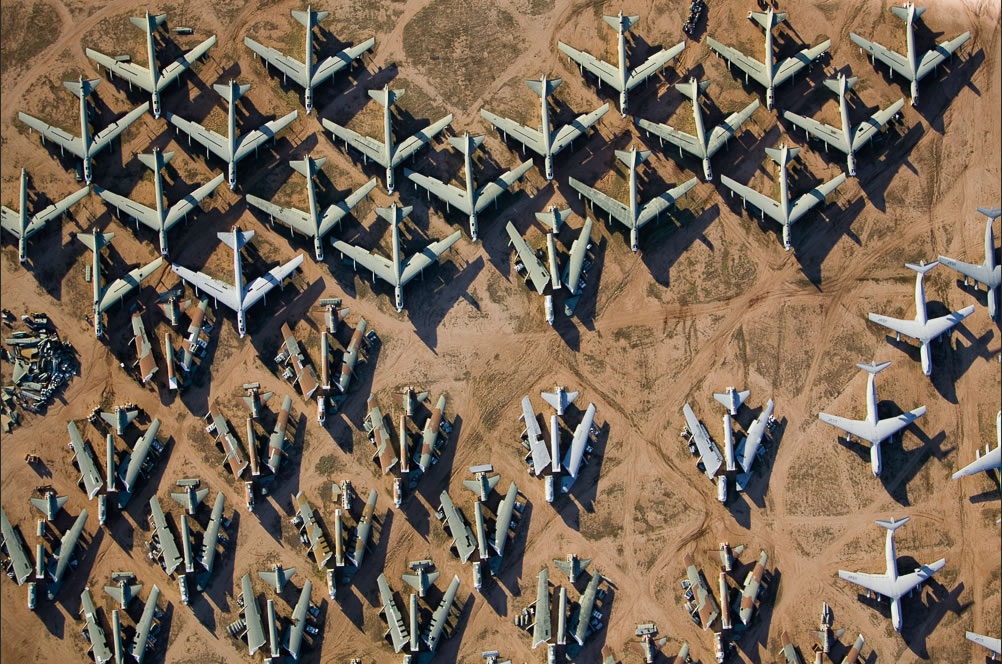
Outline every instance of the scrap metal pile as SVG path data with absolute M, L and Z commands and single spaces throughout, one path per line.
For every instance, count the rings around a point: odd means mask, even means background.
M 30 330 L 15 331 L 4 339 L 4 348 L 0 349 L 0 357 L 14 365 L 11 384 L 2 388 L 0 410 L 3 432 L 8 433 L 21 421 L 17 408 L 34 413 L 44 413 L 46 407 L 58 390 L 80 371 L 75 350 L 70 342 L 61 341 L 50 320 L 44 312 L 21 316 L 21 320 Z M 4 326 L 13 328 L 16 318 L 9 310 L 2 310 L 2 321 Z

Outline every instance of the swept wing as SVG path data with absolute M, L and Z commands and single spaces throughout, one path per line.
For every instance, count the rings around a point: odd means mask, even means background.
M 550 280 L 550 276 L 541 262 L 516 229 L 510 220 L 505 227 L 510 239 L 510 244 L 514 245 L 520 259 L 525 266 L 529 276 L 538 294 L 542 294 Z

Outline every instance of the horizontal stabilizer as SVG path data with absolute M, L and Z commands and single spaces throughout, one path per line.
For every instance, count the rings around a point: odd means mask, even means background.
M 294 18 L 303 25 L 308 28 L 312 28 L 329 15 L 329 11 L 320 11 L 322 12 L 310 11 L 307 12 L 294 10 L 291 13 Z
M 978 207 L 977 211 L 990 219 L 994 221 L 996 219 L 1000 216 L 1002 216 L 1002 208 L 992 208 Z
M 160 153 L 161 154 L 161 162 L 158 166 L 155 154 L 140 154 L 136 156 L 140 161 L 142 163 L 153 171 L 157 171 L 162 166 L 167 166 L 176 154 L 172 151 Z
M 650 157 L 651 152 L 647 150 L 636 151 L 634 150 L 628 151 L 616 150 L 615 153 L 616 157 L 624 164 L 629 167 L 633 167 L 633 155 L 636 154 L 636 164 L 638 165 L 646 161 Z
M 909 521 L 910 517 L 905 517 L 897 520 L 893 519 L 888 521 L 882 520 L 876 520 L 876 524 L 893 532 L 894 531 L 905 524 Z
M 413 209 L 413 206 L 393 206 L 389 207 L 377 207 L 376 210 L 377 214 L 392 224 L 409 215 Z M 399 210 L 399 219 L 394 214 L 395 210 Z
M 219 240 L 235 251 L 239 251 L 244 246 L 254 237 L 255 231 L 251 230 L 247 231 L 243 231 L 238 229 L 228 232 L 218 232 L 217 236 Z
M 786 163 L 795 158 L 799 153 L 801 149 L 800 147 L 795 147 L 791 148 L 787 148 L 787 162 L 783 161 L 783 148 L 766 148 L 765 150 L 768 156 L 774 160 L 778 164 L 782 167 L 785 167 Z
M 624 16 L 620 15 L 616 16 L 610 16 L 603 16 L 604 20 L 612 27 L 618 31 L 622 29 L 623 33 L 627 31 L 639 21 L 640 16 Z
M 308 178 L 312 178 L 314 174 L 322 168 L 326 161 L 326 157 L 322 157 L 318 159 L 313 159 L 309 158 L 301 160 L 293 160 L 289 162 L 290 166 L 297 172 Z
M 889 366 L 892 362 L 888 361 L 887 362 L 877 363 L 857 363 L 857 367 L 873 375 L 878 374 Z
M 382 89 L 370 90 L 368 92 L 369 96 L 385 107 L 391 106 L 398 100 L 403 97 L 405 93 L 404 89 L 391 90 L 387 86 Z
M 467 136 L 452 136 L 447 139 L 452 146 L 464 154 L 466 154 L 466 150 Z M 471 152 L 479 147 L 483 142 L 485 137 L 482 135 L 478 136 L 473 136 L 468 139 L 471 146 Z
M 554 92 L 562 83 L 562 79 L 557 78 L 553 79 L 545 79 L 546 88 L 544 93 L 542 80 L 527 80 L 526 83 L 529 88 L 539 96 L 544 97 L 548 96 Z
M 99 252 L 103 247 L 108 245 L 114 237 L 115 233 L 78 233 L 76 237 L 92 251 Z
M 100 82 L 100 79 L 81 79 L 78 81 L 65 81 L 64 86 L 79 98 L 85 98 L 94 92 Z
M 537 220 L 549 226 L 554 232 L 558 232 L 562 223 L 564 223 L 571 213 L 570 209 L 559 210 L 554 207 L 546 212 L 537 212 L 535 215 Z
M 249 90 L 251 86 L 250 84 L 238 85 L 231 81 L 228 85 L 217 84 L 213 85 L 213 89 L 221 96 L 229 102 L 233 103 L 244 95 Z
M 938 261 L 933 261 L 929 263 L 914 264 L 912 263 L 906 263 L 905 265 L 906 267 L 915 271 L 920 274 L 924 274 L 940 264 Z
M 836 95 L 840 95 L 841 91 L 840 84 L 838 79 L 827 79 L 822 82 L 823 84 Z M 850 77 L 846 79 L 846 91 L 853 89 L 859 77 Z
M 166 14 L 164 13 L 154 15 L 148 15 L 141 17 L 130 17 L 130 21 L 139 28 L 145 31 L 148 24 L 151 30 L 158 28 L 166 21 Z
M 771 13 L 771 23 L 770 20 L 770 13 L 760 12 L 750 12 L 748 17 L 752 18 L 767 30 L 770 30 L 786 20 L 786 12 L 781 12 Z
M 676 84 L 676 89 L 684 96 L 694 101 L 702 94 L 706 91 L 710 84 L 710 80 L 697 81 L 694 77 L 686 81 Z
M 909 20 L 909 16 L 908 7 L 891 7 L 891 11 L 897 16 L 907 23 Z M 924 12 L 926 7 L 914 6 L 914 19 L 918 19 Z

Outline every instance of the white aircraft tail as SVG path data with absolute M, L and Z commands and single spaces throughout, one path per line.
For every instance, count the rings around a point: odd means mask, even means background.
M 405 95 L 405 89 L 390 90 L 386 85 L 383 89 L 369 90 L 368 93 L 370 97 L 378 102 L 385 107 L 389 107 Z
M 229 84 L 224 85 L 220 84 L 213 85 L 213 89 L 222 97 L 232 104 L 248 92 L 251 86 L 250 84 L 238 85 L 231 80 Z
M 322 11 L 318 12 L 310 10 L 304 11 L 293 10 L 291 13 L 294 18 L 303 25 L 308 28 L 311 28 L 315 26 L 329 15 L 329 11 Z
M 165 166 L 172 160 L 175 154 L 173 151 L 159 153 L 161 157 L 159 165 L 157 162 L 156 154 L 142 154 L 136 155 L 140 162 L 152 170 L 157 171 L 160 167 Z
M 766 148 L 765 150 L 768 156 L 774 160 L 778 164 L 783 167 L 798 155 L 801 149 L 800 147 L 786 148 L 784 145 L 779 148 Z M 784 148 L 786 153 L 785 160 L 784 157 Z
M 603 18 L 610 26 L 618 31 L 621 29 L 624 33 L 639 21 L 640 16 L 624 16 L 621 11 L 620 14 L 616 16 L 603 16 Z
M 151 15 L 147 12 L 145 16 L 141 17 L 130 17 L 130 21 L 139 28 L 145 31 L 148 25 L 151 31 L 156 29 L 162 25 L 166 20 L 166 14 L 163 13 L 155 15 Z
M 633 167 L 633 155 L 636 154 L 636 164 L 638 165 L 646 161 L 650 157 L 651 153 L 649 150 L 643 150 L 637 151 L 633 150 L 629 151 L 616 150 L 615 155 L 622 163 L 629 167 Z
M 64 86 L 79 98 L 85 98 L 95 91 L 100 82 L 100 79 L 85 79 L 81 76 L 78 81 L 64 81 Z
M 398 223 L 399 220 L 409 215 L 413 209 L 413 206 L 392 206 L 388 207 L 377 207 L 376 212 L 377 214 L 392 224 Z M 399 210 L 399 217 L 395 216 L 395 210 Z
M 105 246 L 109 245 L 115 234 L 113 233 L 78 233 L 77 238 L 93 252 L 99 252 Z
M 318 159 L 312 159 L 308 157 L 304 160 L 292 160 L 288 163 L 295 171 L 303 175 L 307 178 L 312 178 L 314 174 L 322 168 L 326 161 L 326 157 L 322 157 Z
M 877 363 L 857 363 L 857 367 L 873 375 L 878 374 L 889 366 L 892 362 L 888 361 L 887 362 Z
M 554 232 L 558 232 L 562 223 L 564 223 L 571 213 L 570 209 L 559 210 L 554 205 L 547 212 L 539 212 L 535 213 L 536 219 L 551 228 Z
M 892 7 L 891 11 L 897 16 L 907 23 L 910 20 L 918 19 L 924 12 L 926 7 L 916 6 L 911 3 L 906 2 L 905 7 Z M 909 17 L 909 9 L 914 7 L 914 17 Z
M 467 152 L 467 136 L 454 136 L 448 137 L 448 142 L 456 149 L 465 155 Z M 485 137 L 482 135 L 469 137 L 470 148 L 470 152 L 478 148 L 483 142 Z
M 552 79 L 545 79 L 545 92 L 543 86 L 543 79 L 539 80 L 527 80 L 526 83 L 529 88 L 539 96 L 544 97 L 548 96 L 554 92 L 562 83 L 562 79 L 558 78 Z
M 992 208 L 978 207 L 977 210 L 980 213 L 984 215 L 993 221 L 1001 216 L 1002 216 L 1002 208 Z
M 698 97 L 706 91 L 710 84 L 709 80 L 697 81 L 696 77 L 692 77 L 687 81 L 681 82 L 675 85 L 676 89 L 684 96 L 695 102 Z
M 827 79 L 822 82 L 827 88 L 837 95 L 841 95 L 840 79 Z M 846 90 L 852 90 L 857 82 L 859 77 L 849 77 L 845 79 L 846 85 Z
M 251 230 L 247 231 L 243 231 L 235 226 L 233 230 L 229 232 L 220 232 L 216 234 L 219 240 L 235 251 L 239 251 L 244 246 L 254 237 L 255 231 Z
M 750 12 L 748 16 L 756 21 L 767 30 L 770 30 L 786 20 L 786 12 Z
M 906 517 L 896 520 L 892 518 L 891 520 L 876 520 L 876 524 L 893 532 L 894 531 L 905 524 L 910 520 L 910 517 Z
M 933 261 L 929 263 L 922 262 L 918 264 L 908 263 L 905 264 L 906 267 L 915 271 L 920 274 L 924 274 L 940 264 L 938 261 Z

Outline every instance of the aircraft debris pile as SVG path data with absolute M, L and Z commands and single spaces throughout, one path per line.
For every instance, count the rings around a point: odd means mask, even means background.
M 33 313 L 20 318 L 31 331 L 17 330 L 3 340 L 6 348 L 0 349 L 2 358 L 14 365 L 12 377 L 13 386 L 2 387 L 0 410 L 3 432 L 8 433 L 21 421 L 16 407 L 28 412 L 42 413 L 60 388 L 80 372 L 75 350 L 70 342 L 61 340 L 45 313 Z M 14 320 L 13 313 L 3 310 L 3 323 L 10 327 Z

